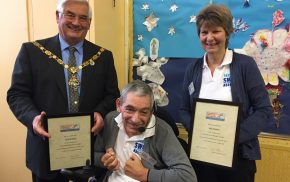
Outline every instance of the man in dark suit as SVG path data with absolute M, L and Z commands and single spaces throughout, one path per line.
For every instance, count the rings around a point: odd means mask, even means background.
M 43 126 L 43 119 L 46 114 L 50 115 L 80 112 L 94 112 L 94 119 L 95 123 L 92 129 L 93 134 L 99 132 L 104 125 L 103 118 L 108 112 L 115 109 L 115 100 L 119 97 L 119 93 L 117 77 L 114 65 L 113 57 L 111 52 L 86 40 L 85 37 L 90 27 L 92 11 L 87 0 L 60 0 L 57 7 L 56 18 L 58 24 L 59 34 L 53 37 L 23 44 L 17 57 L 13 73 L 11 86 L 7 93 L 7 101 L 12 111 L 19 121 L 27 127 L 26 154 L 26 165 L 32 172 L 32 177 L 34 182 L 62 182 L 67 181 L 58 173 L 49 173 L 47 157 L 48 155 L 47 142 L 46 138 L 51 136 L 45 130 Z M 73 96 L 72 89 L 74 92 L 74 100 L 68 99 Z M 71 65 L 70 60 L 74 60 L 75 65 Z M 73 50 L 70 53 L 71 46 Z

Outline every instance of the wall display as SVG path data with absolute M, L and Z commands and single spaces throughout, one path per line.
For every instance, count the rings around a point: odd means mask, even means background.
M 225 0 L 192 1 L 184 0 L 172 1 L 174 0 L 132 0 L 133 14 L 133 52 L 134 58 L 138 60 L 140 64 L 135 64 L 137 71 L 134 72 L 133 77 L 135 78 L 139 77 L 146 81 L 156 83 L 155 88 L 162 88 L 162 94 L 166 97 L 161 105 L 168 109 L 177 122 L 179 120 L 178 111 L 182 81 L 186 67 L 190 62 L 192 58 L 201 57 L 204 53 L 201 47 L 196 31 L 196 16 L 201 9 L 205 6 L 212 3 L 217 4 L 225 4 L 230 8 L 234 18 L 233 20 L 234 32 L 230 39 L 229 48 L 239 50 L 244 53 L 253 57 L 256 61 L 262 74 L 270 96 L 273 108 L 273 112 L 275 117 L 274 121 L 270 123 L 266 131 L 275 133 L 286 134 L 290 134 L 290 77 L 289 73 L 290 65 L 290 13 L 287 9 L 290 5 L 290 1 L 282 0 L 265 0 L 257 1 L 239 0 L 235 1 Z M 162 66 L 156 66 L 157 60 L 166 60 Z M 142 53 L 144 60 L 140 59 L 140 50 Z M 147 76 L 151 74 L 151 79 Z M 152 69 L 155 70 L 154 75 Z

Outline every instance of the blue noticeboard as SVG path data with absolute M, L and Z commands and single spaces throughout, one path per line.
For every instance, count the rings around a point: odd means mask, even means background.
M 152 38 L 157 38 L 160 42 L 159 57 L 178 58 L 191 58 L 200 57 L 203 53 L 196 31 L 196 27 L 195 22 L 190 22 L 190 17 L 198 14 L 198 13 L 202 8 L 210 3 L 219 3 L 227 5 L 231 11 L 236 23 L 238 19 L 242 18 L 243 21 L 249 28 L 245 31 L 240 30 L 233 34 L 230 40 L 229 47 L 233 49 L 242 48 L 247 41 L 250 40 L 250 35 L 261 29 L 272 29 L 272 25 L 273 13 L 278 9 L 283 11 L 285 19 L 277 28 L 284 28 L 290 21 L 290 14 L 288 10 L 290 7 L 290 1 L 286 0 L 279 2 L 275 0 L 270 0 L 250 1 L 249 7 L 244 7 L 244 0 L 216 0 L 208 1 L 170 0 L 133 0 L 133 50 L 135 54 L 140 48 L 145 48 L 147 55 L 149 52 L 149 45 Z M 152 12 L 158 20 L 156 28 L 155 26 L 150 32 L 143 23 L 146 22 L 146 17 L 149 17 Z M 168 34 L 170 27 L 174 27 L 175 33 L 172 35 Z M 177 6 L 176 11 L 169 10 L 174 4 Z M 143 40 L 138 40 L 138 35 L 143 37 Z M 148 4 L 148 9 L 143 7 L 147 7 Z
M 150 48 L 150 41 L 154 38 L 159 39 L 159 46 L 158 57 L 164 57 L 169 58 L 168 62 L 160 67 L 161 70 L 165 77 L 165 81 L 161 86 L 168 92 L 169 104 L 165 107 L 176 121 L 179 121 L 178 111 L 180 103 L 182 82 L 184 73 L 187 66 L 193 58 L 201 57 L 204 53 L 201 47 L 196 31 L 196 26 L 194 18 L 202 8 L 210 3 L 219 4 L 224 4 L 229 7 L 235 19 L 233 23 L 236 31 L 232 35 L 230 39 L 229 48 L 234 49 L 240 49 L 244 47 L 246 43 L 250 41 L 253 34 L 262 29 L 272 30 L 273 13 L 280 9 L 283 13 L 284 21 L 278 25 L 274 26 L 274 30 L 279 29 L 285 29 L 290 22 L 290 11 L 288 11 L 290 4 L 290 0 L 271 0 L 249 1 L 247 5 L 245 0 L 211 0 L 205 1 L 173 0 L 133 0 L 133 47 L 134 55 L 141 48 L 145 48 L 145 54 L 149 56 Z M 279 79 L 279 87 L 282 91 L 278 97 L 279 101 L 283 105 L 278 128 L 275 120 L 271 122 L 265 132 L 269 132 L 283 134 L 290 134 L 290 86 L 289 82 Z M 138 78 L 135 71 L 132 77 Z M 148 24 L 148 20 L 154 21 Z

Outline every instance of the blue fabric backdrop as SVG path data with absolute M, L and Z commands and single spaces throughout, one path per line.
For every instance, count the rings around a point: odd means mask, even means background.
M 210 2 L 217 3 L 221 3 L 227 5 L 231 10 L 234 18 L 237 19 L 242 18 L 243 20 L 249 27 L 247 31 L 239 31 L 231 36 L 229 48 L 242 48 L 246 42 L 250 39 L 250 35 L 260 29 L 272 29 L 272 21 L 274 12 L 279 9 L 283 11 L 285 19 L 283 23 L 275 28 L 284 28 L 287 22 L 290 23 L 290 14 L 288 10 L 290 7 L 290 1 L 286 0 L 279 2 L 272 0 L 268 0 L 250 1 L 250 6 L 247 8 L 244 7 L 244 0 L 214 0 L 210 1 L 204 0 L 192 0 L 194 1 L 186 0 L 133 0 L 133 35 L 134 41 L 133 46 L 134 52 L 138 51 L 141 48 L 145 48 L 147 55 L 149 52 L 149 44 L 152 38 L 157 38 L 160 42 L 159 57 L 180 58 L 199 57 L 204 53 L 200 45 L 196 31 L 196 26 L 194 22 L 190 24 L 190 16 L 195 15 L 206 5 Z M 152 12 L 158 19 L 157 26 L 150 33 L 144 24 L 145 20 Z M 171 26 L 175 28 L 175 35 L 169 35 L 168 33 Z M 175 12 L 170 11 L 170 7 L 175 3 L 177 7 L 178 7 Z M 149 9 L 146 10 L 142 9 L 145 4 L 149 4 Z M 143 41 L 138 41 L 138 35 L 143 35 Z
M 288 11 L 290 4 L 289 0 L 280 1 L 270 0 L 250 1 L 250 7 L 243 7 L 245 0 L 218 0 L 206 1 L 172 0 L 133 0 L 133 49 L 134 53 L 141 48 L 145 48 L 147 56 L 149 53 L 149 44 L 152 38 L 157 38 L 160 44 L 159 53 L 159 57 L 165 57 L 170 58 L 167 64 L 161 66 L 161 70 L 165 76 L 165 82 L 161 85 L 168 93 L 169 101 L 169 105 L 165 107 L 176 121 L 179 122 L 178 110 L 180 103 L 182 83 L 185 69 L 190 62 L 190 58 L 201 57 L 203 52 L 198 39 L 196 31 L 196 26 L 194 22 L 190 23 L 190 16 L 196 15 L 204 6 L 210 3 L 219 3 L 226 4 L 231 10 L 235 19 L 242 18 L 245 23 L 249 26 L 248 30 L 235 33 L 231 36 L 229 47 L 233 49 L 236 48 L 242 48 L 246 42 L 250 39 L 250 35 L 260 29 L 272 29 L 272 23 L 273 13 L 279 9 L 283 11 L 285 19 L 283 23 L 275 28 L 284 28 L 290 21 L 290 12 Z M 284 91 L 279 97 L 280 102 L 284 105 L 279 128 L 276 127 L 274 119 L 265 131 L 282 134 L 290 134 L 290 84 L 282 81 L 280 81 Z M 155 28 L 150 33 L 144 24 L 145 20 L 152 12 L 159 19 Z M 175 30 L 175 34 L 171 35 L 167 33 L 172 25 Z M 178 7 L 175 12 L 170 11 L 170 7 L 174 4 Z M 133 79 L 139 78 L 136 74 L 136 70 L 134 68 Z M 138 40 L 138 35 L 143 37 L 142 41 Z M 144 5 L 148 5 L 149 9 L 144 10 Z

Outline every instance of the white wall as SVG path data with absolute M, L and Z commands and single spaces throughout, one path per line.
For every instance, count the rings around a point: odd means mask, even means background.
M 25 150 L 26 128 L 16 120 L 10 111 L 6 102 L 6 92 L 10 85 L 11 75 L 15 59 L 21 45 L 21 43 L 28 40 L 26 12 L 26 2 L 17 0 L 5 1 L 7 0 L 0 0 L 0 8 L 1 6 L 0 15 L 1 19 L 0 20 L 1 27 L 0 38 L 0 81 L 1 85 L 0 90 L 0 104 L 1 108 L 0 119 L 0 144 L 1 148 L 0 153 L 0 182 L 21 181 L 30 181 L 26 179 L 31 179 L 31 175 L 25 166 Z
M 126 50 L 125 34 L 125 6 L 127 6 L 127 0 L 115 0 L 115 7 L 113 7 L 113 0 L 96 0 L 94 8 L 95 18 L 95 35 L 96 43 L 112 51 L 114 57 L 116 70 L 118 75 L 119 87 L 121 89 L 127 83 L 128 73 L 127 69 L 128 65 L 125 54 Z

